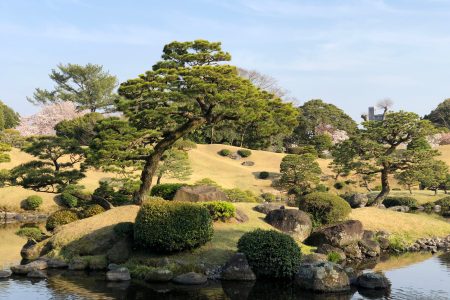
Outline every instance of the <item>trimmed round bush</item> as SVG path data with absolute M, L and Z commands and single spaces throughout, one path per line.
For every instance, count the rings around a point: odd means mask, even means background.
M 67 192 L 63 192 L 60 196 L 60 198 L 61 200 L 64 205 L 65 206 L 69 208 L 73 208 L 78 206 L 78 198 L 71 194 Z
M 60 210 L 51 214 L 48 218 L 46 224 L 46 229 L 50 231 L 55 229 L 56 227 L 70 223 L 78 220 L 79 219 L 76 213 L 70 210 Z
M 264 201 L 269 202 L 275 202 L 276 200 L 276 195 L 275 195 L 271 193 L 265 193 L 261 194 L 261 197 Z
M 345 187 L 346 186 L 345 182 L 343 182 L 339 181 L 335 183 L 334 186 L 335 188 L 339 190 Z
M 269 176 L 270 175 L 269 172 L 265 171 L 263 171 L 259 173 L 259 178 L 262 179 L 267 179 Z
M 440 205 L 441 207 L 441 213 L 446 216 L 450 216 L 450 197 L 445 197 L 441 199 L 440 199 L 433 203 L 436 205 Z
M 336 195 L 320 192 L 314 192 L 303 197 L 299 199 L 299 209 L 304 211 L 308 213 L 311 217 L 314 227 L 318 227 L 322 225 L 330 224 L 338 222 L 343 220 L 351 213 L 351 208 L 349 204 L 342 198 Z
M 407 206 L 411 208 L 416 207 L 418 207 L 419 204 L 418 204 L 417 200 L 411 197 L 396 197 L 390 196 L 392 197 L 388 197 L 382 201 L 386 208 L 387 208 L 395 206 Z
M 199 204 L 204 207 L 209 211 L 211 218 L 215 221 L 225 221 L 235 216 L 236 212 L 236 209 L 233 204 L 223 201 L 213 201 L 209 202 L 204 202 Z
M 241 149 L 236 152 L 240 155 L 240 156 L 245 158 L 250 156 L 252 154 L 251 150 L 245 149 Z
M 36 195 L 34 195 L 27 197 L 24 201 L 23 205 L 23 209 L 28 210 L 36 210 L 42 205 L 43 201 L 43 200 L 40 196 Z
M 139 247 L 154 252 L 170 253 L 198 247 L 211 240 L 213 233 L 213 222 L 208 210 L 206 208 L 194 203 L 182 202 L 162 201 L 155 200 L 143 204 L 137 215 L 134 227 L 134 240 Z
M 223 149 L 219 151 L 219 155 L 226 157 L 232 154 L 231 150 L 227 149 Z
M 244 234 L 238 241 L 238 252 L 244 253 L 252 269 L 258 277 L 273 278 L 291 278 L 298 270 L 301 260 L 301 250 L 292 237 L 274 230 L 264 230 L 258 229 Z
M 185 184 L 175 183 L 167 183 L 165 184 L 159 184 L 154 186 L 151 190 L 150 194 L 151 196 L 160 197 L 166 200 L 172 200 L 174 197 L 176 193 L 181 187 L 185 186 Z
M 87 207 L 82 211 L 80 213 L 80 217 L 83 218 L 88 218 L 101 213 L 105 212 L 105 209 L 101 206 L 97 204 L 95 204 Z
M 329 190 L 329 189 L 326 185 L 322 184 L 317 185 L 314 189 L 317 192 L 328 192 Z

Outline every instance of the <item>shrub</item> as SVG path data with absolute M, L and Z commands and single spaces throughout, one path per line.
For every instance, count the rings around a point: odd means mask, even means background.
M 300 155 L 307 154 L 311 154 L 317 157 L 318 155 L 318 153 L 314 146 L 308 145 L 304 146 L 301 146 L 290 148 L 287 153 Z
M 130 222 L 123 222 L 116 224 L 113 229 L 116 234 L 120 237 L 124 237 L 133 236 L 134 228 L 134 223 Z
M 314 190 L 317 192 L 328 192 L 329 190 L 329 189 L 326 185 L 322 184 L 320 184 L 316 186 Z
M 328 224 L 335 223 L 344 219 L 350 214 L 351 208 L 349 204 L 343 199 L 339 196 L 327 193 L 318 192 L 314 192 L 303 197 L 299 201 L 299 209 L 304 211 L 308 213 L 311 217 L 314 227 L 318 227 L 322 225 Z
M 340 254 L 336 252 L 332 251 L 333 252 L 328 253 L 327 258 L 328 261 L 335 263 L 340 263 L 342 260 L 342 258 Z
M 116 191 L 113 186 L 113 184 L 107 181 L 99 181 L 99 187 L 94 191 L 93 195 L 108 201 L 114 205 L 118 206 L 126 204 L 131 202 L 135 186 L 132 184 L 125 183 Z
M 42 205 L 43 201 L 43 200 L 40 196 L 36 195 L 34 195 L 27 197 L 24 201 L 23 205 L 23 209 L 28 210 L 36 210 Z
M 60 196 L 60 198 L 62 202 L 66 207 L 73 208 L 78 206 L 78 198 L 67 192 L 63 192 Z
M 339 190 L 345 187 L 346 186 L 345 182 L 339 181 L 335 183 L 334 186 L 335 188 Z
M 392 250 L 399 252 L 404 252 L 408 248 L 409 244 L 406 238 L 400 235 L 395 235 L 393 234 L 388 237 L 389 245 L 389 249 Z
M 384 199 L 383 203 L 387 208 L 395 206 L 407 206 L 411 208 L 418 207 L 418 203 L 417 200 L 411 197 L 400 197 L 402 196 L 397 197 L 391 196 L 393 197 L 388 197 L 385 199 Z
M 35 227 L 22 227 L 24 228 L 20 228 L 16 233 L 16 235 L 37 241 L 40 241 L 42 238 L 43 234 L 41 230 L 39 228 Z
M 71 184 L 66 186 L 63 190 L 59 191 L 61 193 L 66 193 L 71 195 L 77 198 L 77 205 L 79 206 L 83 206 L 88 205 L 91 201 L 91 196 L 88 192 L 84 191 L 85 187 L 81 185 L 77 185 Z
M 265 171 L 263 171 L 259 173 L 259 178 L 262 179 L 267 179 L 269 176 L 270 175 L 269 172 Z
M 247 190 L 245 191 L 242 190 L 237 188 L 232 188 L 234 189 L 228 189 L 224 190 L 224 192 L 227 196 L 228 200 L 231 202 L 258 202 L 256 197 L 252 192 Z
M 219 151 L 219 155 L 226 157 L 231 155 L 232 154 L 231 150 L 227 149 L 223 149 Z
M 193 184 L 196 186 L 204 185 L 213 186 L 219 188 L 221 188 L 221 186 L 215 181 L 209 178 L 204 178 L 199 180 L 198 180 Z
M 215 221 L 222 220 L 220 221 L 225 221 L 235 216 L 236 210 L 236 208 L 231 203 L 223 201 L 213 201 L 209 202 L 204 202 L 199 204 L 204 207 L 209 211 L 211 218 Z
M 241 149 L 237 151 L 237 152 L 240 156 L 244 158 L 248 157 L 252 154 L 251 150 L 245 149 Z
M 245 253 L 250 266 L 257 276 L 271 278 L 291 278 L 298 270 L 301 259 L 301 250 L 293 238 L 288 235 L 272 230 L 265 230 L 258 229 L 244 234 L 238 241 L 238 252 Z
M 450 210 L 450 197 L 445 197 L 443 198 L 438 200 L 433 203 L 436 205 L 440 205 L 443 211 L 444 210 Z
M 172 200 L 174 197 L 176 193 L 181 187 L 185 186 L 185 184 L 175 183 L 167 183 L 165 184 L 159 184 L 154 186 L 151 190 L 150 194 L 151 196 L 160 197 L 166 200 Z
M 58 226 L 64 225 L 75 221 L 79 219 L 76 213 L 70 210 L 60 210 L 51 214 L 48 218 L 46 224 L 46 229 L 50 231 L 55 229 Z
M 90 205 L 80 212 L 80 217 L 83 218 L 88 218 L 93 216 L 104 212 L 105 210 L 103 207 L 97 204 L 93 204 L 95 205 Z
M 264 201 L 268 202 L 272 202 L 276 201 L 276 195 L 275 195 L 271 193 L 264 193 L 260 195 L 262 196 L 261 197 Z
M 207 209 L 195 203 L 159 201 L 155 201 L 144 203 L 139 211 L 134 226 L 134 238 L 137 245 L 143 248 L 158 252 L 172 252 L 195 248 L 202 245 L 211 240 L 213 234 L 212 219 Z

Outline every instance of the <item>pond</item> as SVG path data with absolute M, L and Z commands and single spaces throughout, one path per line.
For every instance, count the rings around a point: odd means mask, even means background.
M 175 299 L 193 299 L 218 300 L 225 299 L 238 300 L 253 299 L 257 300 L 298 299 L 329 300 L 374 299 L 431 299 L 435 300 L 450 299 L 450 252 L 433 256 L 427 253 L 411 253 L 396 257 L 394 256 L 384 258 L 367 268 L 377 271 L 383 271 L 392 283 L 391 291 L 377 292 L 354 289 L 351 293 L 335 295 L 316 295 L 298 290 L 295 285 L 263 281 L 259 281 L 255 283 L 236 283 L 213 281 L 202 287 L 185 287 L 169 284 L 152 284 L 136 281 L 128 283 L 109 283 L 104 280 L 104 273 L 92 273 L 49 270 L 49 279 L 37 281 L 21 277 L 16 277 L 5 280 L 0 280 L 0 299 L 31 299 L 35 300 L 44 299 L 68 299 L 72 300 L 85 299 L 158 299 L 170 300 Z M 0 266 L 14 264 L 20 261 L 19 251 L 25 240 L 14 235 L 20 225 L 10 225 L 0 228 Z

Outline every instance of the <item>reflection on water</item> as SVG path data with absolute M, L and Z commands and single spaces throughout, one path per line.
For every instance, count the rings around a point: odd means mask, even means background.
M 253 299 L 257 300 L 298 299 L 325 300 L 374 299 L 450 299 L 450 253 L 439 255 L 430 258 L 429 254 L 409 254 L 398 257 L 393 257 L 380 263 L 376 266 L 376 270 L 384 270 L 387 276 L 392 281 L 392 289 L 388 291 L 354 290 L 348 294 L 316 295 L 299 290 L 294 284 L 278 283 L 265 281 L 236 283 L 228 282 L 210 282 L 206 285 L 201 287 L 186 287 L 169 284 L 150 284 L 142 282 L 120 283 L 109 283 L 104 280 L 104 273 L 93 273 L 89 274 L 82 272 L 78 273 L 65 271 L 52 271 L 48 280 L 32 281 L 25 278 L 17 278 L 0 281 L 0 299 L 127 299 L 159 299 L 170 300 L 174 299 L 215 300 L 227 299 L 236 300 Z
M 0 224 L 0 269 L 4 268 L 13 264 L 18 264 L 21 260 L 20 251 L 22 247 L 26 242 L 26 239 L 18 236 L 14 233 L 20 228 L 21 224 L 15 223 L 13 224 Z

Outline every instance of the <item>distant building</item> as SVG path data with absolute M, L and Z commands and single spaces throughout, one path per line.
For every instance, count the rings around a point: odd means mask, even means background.
M 382 121 L 383 119 L 383 114 L 375 114 L 375 108 L 373 107 L 369 107 L 368 112 L 368 120 L 371 121 Z

